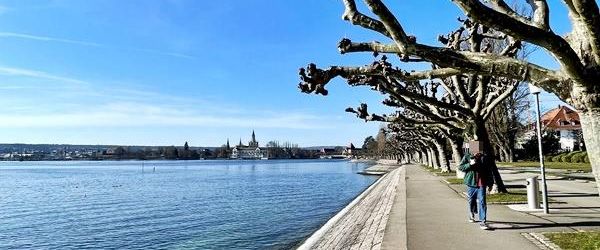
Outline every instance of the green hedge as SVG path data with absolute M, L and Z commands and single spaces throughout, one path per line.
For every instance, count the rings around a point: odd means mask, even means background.
M 571 158 L 571 163 L 583 163 L 586 156 L 587 156 L 587 152 L 583 151 L 577 151 L 577 153 L 573 154 L 573 156 Z
M 565 152 L 557 155 L 551 156 L 546 156 L 544 157 L 545 161 L 549 162 L 553 162 L 574 163 L 589 163 L 589 157 L 587 156 L 587 152 L 583 151 L 573 151 L 571 152 Z
M 561 162 L 568 163 L 572 162 L 571 161 L 572 156 L 576 153 L 578 152 L 576 151 L 571 152 L 567 153 L 561 157 Z
M 552 157 L 552 162 L 561 162 L 561 157 L 562 159 L 563 154 L 559 154 L 557 155 Z
M 586 153 L 586 155 L 584 159 L 585 164 L 586 163 L 590 163 L 589 157 Z

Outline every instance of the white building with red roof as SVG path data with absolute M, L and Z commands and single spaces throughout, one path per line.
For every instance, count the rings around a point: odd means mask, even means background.
M 542 128 L 547 131 L 552 131 L 556 133 L 560 139 L 561 148 L 565 150 L 573 150 L 576 146 L 580 142 L 577 134 L 581 129 L 580 119 L 578 113 L 574 110 L 566 106 L 559 105 L 557 108 L 550 110 L 543 114 L 541 118 Z

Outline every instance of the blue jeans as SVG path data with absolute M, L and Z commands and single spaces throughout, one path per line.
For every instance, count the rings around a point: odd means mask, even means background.
M 486 222 L 487 209 L 486 200 L 486 187 L 475 187 L 467 186 L 467 194 L 469 218 L 474 220 L 473 215 L 478 212 L 480 223 L 483 224 Z

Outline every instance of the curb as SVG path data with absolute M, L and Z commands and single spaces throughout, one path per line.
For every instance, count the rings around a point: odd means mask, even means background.
M 522 235 L 526 238 L 533 242 L 534 244 L 542 249 L 561 250 L 561 248 L 557 246 L 557 245 L 553 243 L 541 233 L 537 233 L 532 232 L 528 233 L 523 233 Z M 527 237 L 526 235 L 530 236 L 532 238 Z M 541 248 L 544 247 L 546 248 Z

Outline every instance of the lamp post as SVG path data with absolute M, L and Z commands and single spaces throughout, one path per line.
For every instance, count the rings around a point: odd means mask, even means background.
M 529 89 L 531 94 L 535 95 L 536 103 L 536 129 L 538 141 L 539 157 L 540 166 L 541 170 L 542 184 L 542 193 L 544 213 L 549 214 L 548 202 L 547 189 L 545 174 L 545 170 L 542 146 L 541 122 L 540 113 L 539 100 L 539 96 L 541 89 L 530 84 L 529 85 Z

